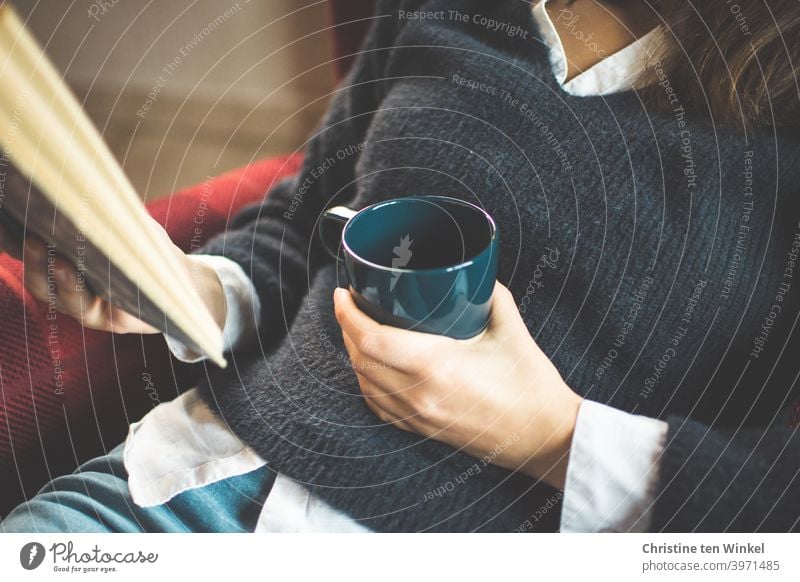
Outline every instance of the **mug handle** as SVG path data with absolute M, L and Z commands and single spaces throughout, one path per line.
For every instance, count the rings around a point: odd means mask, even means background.
M 336 206 L 324 211 L 319 222 L 319 236 L 323 246 L 328 253 L 338 261 L 344 260 L 339 255 L 339 251 L 341 247 L 343 230 L 349 220 L 357 214 L 357 211 L 351 209 L 344 206 Z

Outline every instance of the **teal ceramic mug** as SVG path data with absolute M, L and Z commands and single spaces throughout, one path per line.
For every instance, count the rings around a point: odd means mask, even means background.
M 330 254 L 345 263 L 350 289 L 359 308 L 374 319 L 388 325 L 461 339 L 471 338 L 483 331 L 488 324 L 491 298 L 496 280 L 499 233 L 494 221 L 486 211 L 468 202 L 444 196 L 415 196 L 381 202 L 357 211 L 341 206 L 326 210 L 320 220 L 319 231 L 323 244 Z

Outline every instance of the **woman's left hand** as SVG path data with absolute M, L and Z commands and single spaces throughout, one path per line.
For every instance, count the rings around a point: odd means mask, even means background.
M 482 334 L 470 340 L 456 340 L 446 337 L 398 329 L 375 322 L 358 308 L 347 290 L 337 289 L 334 296 L 336 316 L 343 330 L 343 337 L 367 405 L 382 421 L 442 442 L 511 470 L 519 470 L 563 490 L 569 452 L 581 398 L 569 388 L 553 365 L 532 339 L 509 290 L 498 283 L 495 288 L 489 326 Z

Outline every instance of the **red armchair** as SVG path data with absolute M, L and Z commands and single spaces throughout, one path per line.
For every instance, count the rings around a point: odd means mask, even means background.
M 0 255 L 0 456 L 0 517 L 35 492 L 50 478 L 73 470 L 78 464 L 113 448 L 123 440 L 128 426 L 157 404 L 171 399 L 193 382 L 191 369 L 171 359 L 161 336 L 116 336 L 82 329 L 75 321 L 54 312 L 32 298 L 22 286 L 22 265 L 6 255 Z M 244 205 L 261 200 L 274 182 L 299 170 L 300 154 L 261 161 L 152 203 L 147 208 L 181 248 L 188 249 L 195 233 L 194 217 L 203 215 L 202 234 L 204 240 L 225 229 L 230 218 Z M 346 71 L 370 22 L 371 1 L 331 0 L 331 12 L 335 27 L 336 68 L 340 75 Z

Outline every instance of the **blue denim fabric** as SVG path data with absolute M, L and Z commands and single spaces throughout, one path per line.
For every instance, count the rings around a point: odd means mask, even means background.
M 123 446 L 119 445 L 108 454 L 89 461 L 72 474 L 56 478 L 47 485 L 31 500 L 18 506 L 0 524 L 0 532 L 39 533 L 68 532 L 72 533 L 115 532 L 135 533 L 140 532 L 253 532 L 264 502 L 275 479 L 275 474 L 266 467 L 179 494 L 163 505 L 147 508 L 138 507 L 131 498 L 123 461 Z

